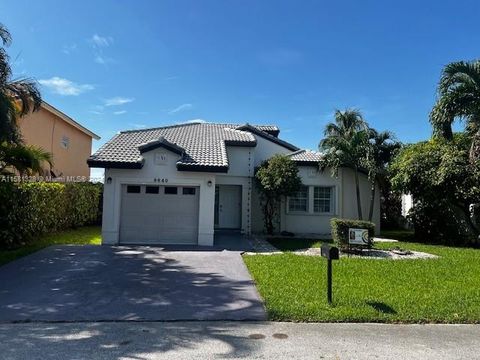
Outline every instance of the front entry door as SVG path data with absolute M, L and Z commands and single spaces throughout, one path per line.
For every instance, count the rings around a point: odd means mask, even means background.
M 241 186 L 233 185 L 218 185 L 216 189 L 215 224 L 218 229 L 241 229 Z

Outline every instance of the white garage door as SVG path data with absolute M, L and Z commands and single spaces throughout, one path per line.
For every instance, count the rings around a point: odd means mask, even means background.
M 120 243 L 127 244 L 197 244 L 198 234 L 199 187 L 173 186 L 123 185 L 122 190 L 122 196 L 120 226 Z

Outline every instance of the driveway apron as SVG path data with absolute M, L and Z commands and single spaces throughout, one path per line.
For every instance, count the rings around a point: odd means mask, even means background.
M 129 321 L 208 320 L 266 320 L 264 305 L 238 251 L 176 251 L 153 247 L 53 246 L 0 267 L 0 321 L 6 322 L 19 321 Z

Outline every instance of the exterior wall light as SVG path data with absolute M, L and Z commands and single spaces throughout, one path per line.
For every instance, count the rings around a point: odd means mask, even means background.
M 213 183 L 212 180 L 208 180 L 207 185 L 209 187 L 211 187 Z
M 106 184 L 111 184 L 112 182 L 112 178 L 110 177 L 108 177 L 106 181 L 108 183 Z

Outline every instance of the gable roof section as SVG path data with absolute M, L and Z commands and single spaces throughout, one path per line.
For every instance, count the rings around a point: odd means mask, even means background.
M 263 138 L 275 143 L 288 149 L 292 151 L 296 151 L 300 149 L 294 145 L 289 143 L 274 136 L 270 134 L 265 131 L 261 130 L 261 126 L 256 126 L 248 124 L 247 124 L 236 127 L 237 130 L 241 130 L 250 132 Z
M 146 143 L 138 145 L 138 149 L 141 154 L 156 149 L 160 147 L 163 147 L 170 151 L 171 151 L 180 155 L 183 155 L 186 151 L 181 147 L 173 143 L 172 143 L 165 139 L 166 138 L 162 136 L 157 140 L 152 140 Z
M 273 125 L 253 125 L 254 127 L 267 133 L 275 137 L 278 137 L 280 132 L 280 130 L 277 126 Z
M 96 140 L 98 140 L 101 138 L 99 136 L 86 128 L 80 124 L 64 113 L 44 101 L 42 101 L 41 107 L 44 109 L 57 116 L 70 125 L 89 136 Z
M 90 167 L 124 168 L 141 168 L 143 164 L 142 152 L 151 150 L 155 147 L 162 146 L 181 155 L 177 163 L 177 170 L 190 171 L 227 172 L 229 167 L 227 155 L 226 146 L 243 146 L 252 147 L 256 146 L 255 137 L 250 133 L 218 124 L 202 123 L 176 125 L 150 129 L 124 131 L 116 135 L 87 160 Z
M 124 131 L 116 135 L 89 158 L 87 162 L 90 167 L 119 168 L 127 168 L 138 169 L 143 166 L 143 158 L 142 154 L 159 147 L 163 147 L 180 155 L 180 159 L 176 163 L 177 169 L 183 171 L 227 172 L 229 167 L 226 146 L 239 146 L 252 147 L 256 146 L 256 140 L 254 134 L 273 142 L 290 150 L 299 150 L 294 146 L 260 129 L 265 126 L 266 130 L 274 131 L 279 128 L 270 125 L 262 126 L 225 124 L 203 123 L 191 123 L 147 129 Z
M 308 150 L 302 149 L 291 153 L 286 156 L 288 156 L 299 165 L 311 165 L 318 166 L 320 160 L 322 159 L 323 155 L 321 152 L 319 152 Z

